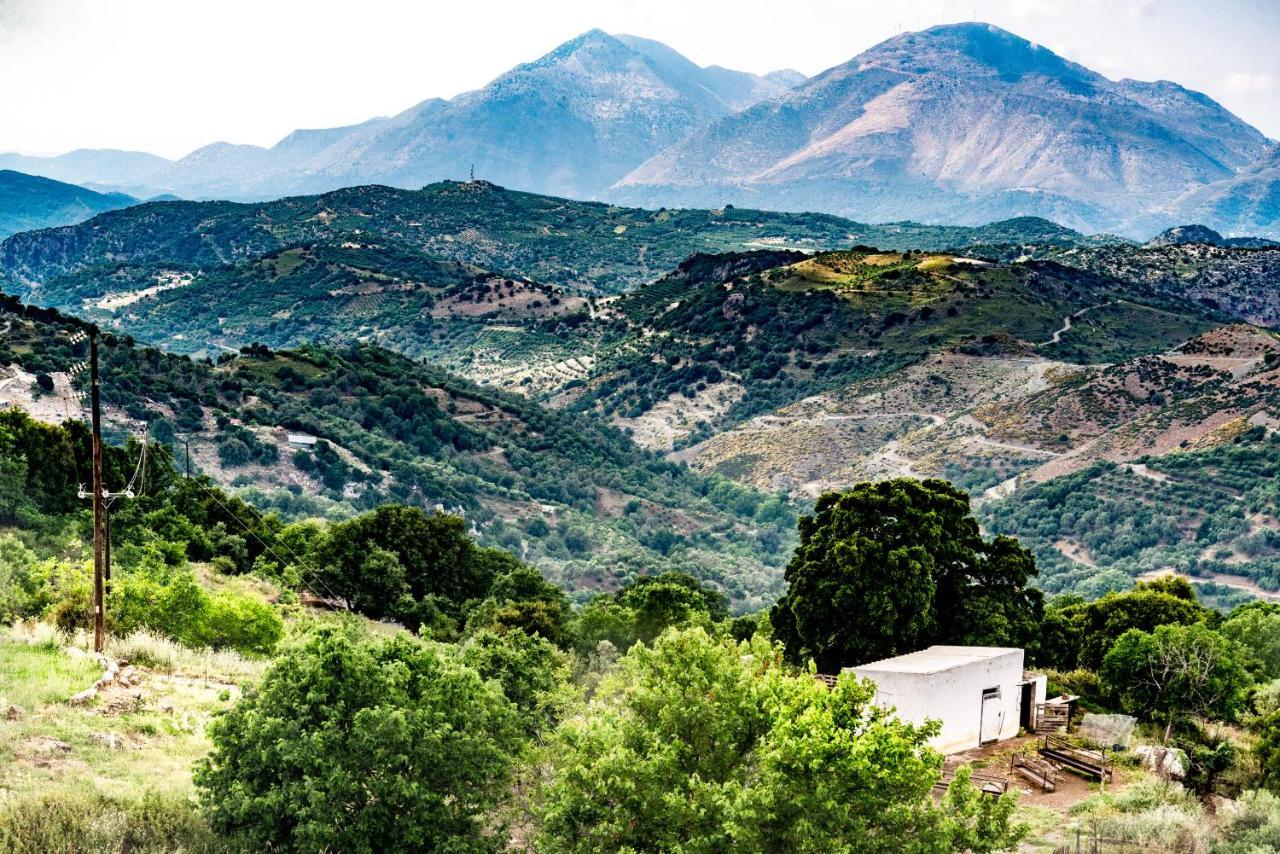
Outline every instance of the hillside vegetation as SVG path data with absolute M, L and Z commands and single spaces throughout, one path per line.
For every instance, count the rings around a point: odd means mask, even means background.
M 260 347 L 225 356 L 217 366 L 134 346 L 129 339 L 107 336 L 103 350 L 104 400 L 112 430 L 131 430 L 146 420 L 154 437 L 176 448 L 175 434 L 188 444 L 195 464 L 222 483 L 248 489 L 259 505 L 291 516 L 348 514 L 391 499 L 464 513 L 484 542 L 503 545 L 538 565 L 570 591 L 612 590 L 646 572 L 678 567 L 719 583 L 740 606 L 764 604 L 777 588 L 793 511 L 787 501 L 771 498 L 721 478 L 698 475 L 636 447 L 617 430 L 578 415 L 550 410 L 520 397 L 481 387 L 387 351 L 367 346 L 275 352 Z M 67 373 L 84 355 L 70 350 L 64 330 L 79 327 L 48 311 L 23 309 L 11 302 L 0 319 L 8 329 L 0 362 L 10 379 L 8 395 L 22 390 L 27 407 L 55 423 L 73 418 L 82 410 L 73 393 L 85 375 Z M 300 431 L 319 438 L 313 450 L 291 448 L 287 433 Z M 36 379 L 46 376 L 47 392 Z
M 100 213 L 125 207 L 136 202 L 132 197 L 119 193 L 101 193 L 71 184 L 0 168 L 0 240 L 20 232 L 79 223 Z

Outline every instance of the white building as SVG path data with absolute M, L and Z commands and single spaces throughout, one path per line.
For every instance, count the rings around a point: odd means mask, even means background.
M 1024 650 L 1015 648 L 953 646 L 933 646 L 922 651 L 844 669 L 876 683 L 876 704 L 895 708 L 901 719 L 919 725 L 929 718 L 941 721 L 941 733 L 931 741 L 932 746 L 947 755 L 1016 736 L 1021 728 L 1033 728 L 1036 704 L 1045 701 L 1046 680 L 1043 675 L 1023 674 Z
M 306 434 L 290 433 L 288 436 L 288 442 L 291 447 L 303 449 L 313 449 L 317 443 L 316 437 Z

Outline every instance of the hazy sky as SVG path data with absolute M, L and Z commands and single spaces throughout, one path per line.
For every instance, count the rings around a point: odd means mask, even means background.
M 1114 78 L 1169 79 L 1208 94 L 1273 138 L 1280 138 L 1280 0 L 730 0 L 474 0 L 439 2 L 304 0 L 0 0 L 0 151 L 56 153 L 83 146 L 147 150 L 175 158 L 214 140 L 270 145 L 294 128 L 335 126 L 398 112 L 422 100 L 477 88 L 516 63 L 533 59 L 592 26 L 661 40 L 697 62 L 760 72 L 788 66 L 813 75 L 899 32 L 964 20 L 982 20 L 1004 27 Z

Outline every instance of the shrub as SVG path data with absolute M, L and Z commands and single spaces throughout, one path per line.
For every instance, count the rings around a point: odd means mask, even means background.
M 272 606 L 244 596 L 222 593 L 211 598 L 201 622 L 198 637 L 203 644 L 216 649 L 229 648 L 244 653 L 266 655 L 272 651 L 283 636 L 283 623 Z
M 246 695 L 210 728 L 213 752 L 196 766 L 195 781 L 213 828 L 258 847 L 284 851 L 471 850 L 496 844 L 498 830 L 485 817 L 506 790 L 511 752 L 518 742 L 514 710 L 497 687 L 434 646 L 402 635 L 380 642 L 363 641 L 336 629 L 324 628 L 281 656 L 266 674 L 259 689 Z
M 283 623 L 271 606 L 240 594 L 225 592 L 211 598 L 199 585 L 193 572 L 188 569 L 175 569 L 151 562 L 122 577 L 117 581 L 108 601 L 113 630 L 124 635 L 144 628 L 193 647 L 230 648 L 243 653 L 260 655 L 269 653 L 283 635 Z
M 1227 813 L 1221 829 L 1222 841 L 1213 848 L 1214 854 L 1254 854 L 1280 850 L 1280 797 L 1266 791 L 1245 792 L 1231 811 Z
M 70 785 L 32 797 L 0 801 L 0 850 L 16 852 L 63 852 L 69 854 L 96 852 L 211 852 L 221 850 L 207 824 L 190 801 L 178 794 L 149 791 L 137 798 L 105 795 L 86 786 Z

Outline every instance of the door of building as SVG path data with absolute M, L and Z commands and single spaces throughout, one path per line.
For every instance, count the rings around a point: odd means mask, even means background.
M 982 699 L 980 725 L 980 744 L 985 744 L 997 741 L 1003 726 L 1004 714 L 1001 689 L 997 687 L 985 689 L 982 694 Z
M 1028 732 L 1035 731 L 1035 682 L 1026 682 L 1021 684 L 1020 701 L 1020 727 Z

